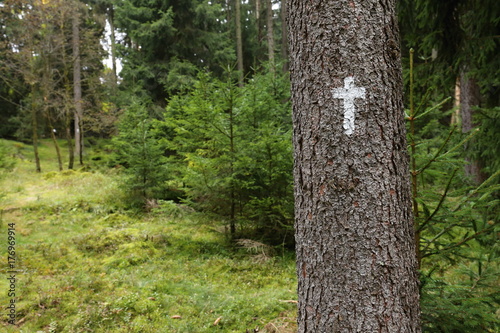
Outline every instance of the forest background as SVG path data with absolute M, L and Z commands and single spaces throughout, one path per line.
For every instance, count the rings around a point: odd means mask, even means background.
M 60 172 L 69 168 L 78 173 L 98 175 L 121 185 L 120 203 L 105 214 L 170 214 L 188 209 L 203 214 L 202 221 L 218 220 L 225 229 L 220 252 L 232 249 L 237 245 L 270 254 L 293 254 L 293 223 L 292 132 L 285 16 L 287 1 L 255 0 L 188 0 L 184 1 L 108 0 L 6 0 L 0 2 L 0 137 L 6 139 L 0 148 L 0 166 L 4 177 L 29 159 L 34 173 L 46 171 L 43 147 L 51 145 Z M 416 236 L 421 273 L 421 288 L 424 330 L 428 332 L 498 332 L 498 246 L 500 150 L 500 56 L 500 6 L 493 0 L 400 1 L 398 5 L 411 168 Z M 44 179 L 58 178 L 52 172 L 44 173 Z M 110 68 L 102 63 L 110 58 Z M 32 145 L 32 158 L 26 151 Z

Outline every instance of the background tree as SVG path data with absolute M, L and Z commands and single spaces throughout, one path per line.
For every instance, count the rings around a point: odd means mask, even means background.
M 241 11 L 241 4 L 240 0 L 234 0 L 234 14 L 235 26 L 236 46 L 237 62 L 237 66 L 239 74 L 238 78 L 239 86 L 242 87 L 243 85 L 244 68 L 243 59 L 243 44 L 242 37 L 241 18 L 242 20 Z
M 29 105 L 26 109 L 30 110 L 26 118 L 31 124 L 31 136 L 34 148 L 36 172 L 41 172 L 41 166 L 38 151 L 39 122 L 42 115 L 50 119 L 51 97 L 54 95 L 54 89 L 57 84 L 57 74 L 54 70 L 57 65 L 57 52 L 60 52 L 62 41 L 59 34 L 52 34 L 56 30 L 48 19 L 57 11 L 52 11 L 52 6 L 33 1 L 29 3 L 14 1 L 4 4 L 2 9 L 6 19 L 5 23 L 8 28 L 9 38 L 5 49 L 11 49 L 3 55 L 6 56 L 4 68 L 23 78 L 30 88 L 30 95 L 24 102 Z
M 167 167 L 164 155 L 165 148 L 153 129 L 153 123 L 148 111 L 147 103 L 135 100 L 125 111 L 119 122 L 119 133 L 113 138 L 113 142 L 117 149 L 117 161 L 124 166 L 126 177 L 124 184 L 131 192 L 129 197 L 133 203 L 137 203 L 143 207 L 145 207 L 148 201 L 153 199 L 161 198 L 161 192 L 164 191 L 164 183 L 167 179 Z
M 498 250 L 495 246 L 499 212 L 498 199 L 499 145 L 500 139 L 498 102 L 499 78 L 499 7 L 495 1 L 399 1 L 399 17 L 402 30 L 407 98 L 414 95 L 416 117 L 410 121 L 414 123 L 415 135 L 410 138 L 416 144 L 416 183 L 418 190 L 415 211 L 422 261 L 421 271 L 422 317 L 424 330 L 430 332 L 455 331 L 464 332 L 486 332 L 499 326 L 493 309 L 499 301 L 492 293 L 498 280 Z M 414 86 L 411 94 L 408 56 L 410 48 L 415 48 Z M 442 103 L 447 97 L 455 97 Z
M 462 129 L 465 134 L 477 126 L 483 121 L 484 133 L 490 132 L 489 139 L 491 143 L 491 126 L 494 122 L 496 112 L 491 109 L 498 105 L 498 94 L 500 87 L 498 80 L 500 67 L 498 57 L 500 46 L 498 35 L 500 30 L 498 18 L 500 9 L 496 1 L 451 0 L 443 1 L 418 0 L 420 1 L 399 1 L 399 14 L 403 40 L 403 56 L 409 54 L 409 49 L 414 47 L 418 56 L 415 62 L 416 86 L 415 92 L 417 100 L 425 101 L 431 105 L 437 104 L 447 96 L 457 96 L 456 105 L 460 105 L 460 113 Z M 470 164 L 465 168 L 469 176 L 478 184 L 495 171 L 490 164 L 498 160 L 480 136 L 468 146 Z M 452 102 L 442 105 L 441 123 L 450 124 L 452 116 L 443 112 L 451 108 Z
M 299 301 L 299 332 L 390 332 L 395 331 L 420 332 L 418 291 L 408 166 L 402 98 L 402 82 L 398 30 L 395 12 L 395 1 L 324 1 L 313 6 L 301 1 L 289 1 L 289 19 L 295 162 L 295 197 L 298 289 Z
M 281 56 L 283 63 L 283 72 L 286 73 L 289 71 L 288 64 L 288 38 L 287 40 L 288 34 L 286 21 L 287 13 L 287 0 L 282 0 L 280 6 L 281 32 L 282 33 L 281 38 Z
M 195 208 L 214 213 L 226 219 L 232 235 L 253 235 L 257 238 L 280 245 L 289 232 L 293 213 L 291 179 L 292 168 L 289 114 L 289 106 L 281 101 L 288 99 L 288 86 L 283 77 L 274 78 L 272 74 L 257 74 L 242 87 L 237 86 L 230 72 L 224 82 L 202 71 L 192 90 L 186 94 L 177 96 L 171 100 L 165 114 L 165 120 L 159 122 L 165 138 L 169 138 L 168 145 L 172 153 L 169 161 L 173 171 L 173 178 L 184 185 L 184 190 Z M 290 236 L 285 242 L 292 244 Z
M 81 95 L 99 85 L 98 74 L 102 67 L 99 40 L 99 33 L 89 19 L 83 24 L 72 25 L 72 19 L 79 2 L 60 1 L 56 0 L 44 2 L 35 1 L 28 3 L 13 0 L 6 3 L 2 8 L 9 26 L 9 41 L 7 47 L 15 51 L 3 53 L 6 57 L 5 70 L 18 75 L 30 86 L 31 93 L 21 103 L 24 110 L 31 110 L 30 114 L 19 112 L 19 118 L 28 120 L 32 125 L 27 127 L 31 128 L 35 150 L 38 146 L 38 138 L 40 134 L 54 135 L 54 130 L 67 127 L 70 118 L 74 120 L 75 100 L 78 100 L 80 111 L 85 107 L 90 108 L 99 102 L 97 97 L 87 98 L 84 105 Z M 72 45 L 72 36 L 74 31 L 73 27 L 77 29 L 79 36 Z M 39 160 L 35 151 L 35 157 L 37 171 L 41 169 Z M 75 49 L 82 50 L 78 60 L 74 57 Z M 66 128 L 67 135 L 70 142 L 72 133 Z M 58 144 L 53 136 L 56 151 Z M 72 166 L 72 157 L 70 157 L 70 169 Z M 84 129 L 75 130 L 76 134 Z M 80 49 L 80 42 L 85 46 Z
M 226 15 L 224 2 L 217 1 L 209 2 L 197 0 L 181 1 L 132 1 L 126 0 L 115 4 L 115 20 L 118 31 L 125 34 L 120 53 L 123 60 L 123 69 L 121 75 L 123 79 L 122 89 L 134 89 L 138 87 L 149 95 L 155 103 L 164 107 L 168 96 L 182 90 L 196 75 L 196 68 L 202 68 L 206 67 L 217 73 L 221 73 L 222 69 L 220 64 L 226 65 L 234 62 L 235 58 L 234 46 L 228 34 Z
M 80 165 L 83 165 L 83 132 L 82 123 L 83 115 L 82 94 L 81 71 L 80 39 L 80 15 L 78 12 L 78 8 L 76 8 L 72 14 L 72 19 L 71 23 L 72 29 L 72 51 L 73 73 L 73 86 L 74 108 L 74 121 L 75 143 L 75 153 L 79 159 Z
M 268 60 L 271 66 L 271 71 L 275 70 L 274 66 L 275 62 L 274 50 L 275 46 L 274 37 L 274 22 L 273 17 L 274 15 L 272 5 L 273 7 L 272 0 L 267 0 L 266 6 L 267 26 L 267 32 L 268 54 Z
M 413 99 L 413 89 L 410 89 L 410 106 L 406 111 L 409 128 L 409 144 L 411 148 L 411 168 L 417 252 L 417 256 L 421 269 L 422 326 L 425 332 L 457 331 L 462 332 L 486 332 L 499 321 L 495 318 L 495 306 L 498 302 L 492 292 L 495 288 L 498 278 L 498 252 L 494 245 L 496 241 L 495 233 L 498 228 L 499 204 L 495 199 L 500 171 L 496 172 L 480 185 L 472 186 L 465 173 L 463 147 L 479 134 L 477 130 L 464 135 L 456 124 L 451 127 L 438 121 L 442 116 L 441 108 L 450 98 L 430 107 L 425 107 L 425 103 L 416 103 Z M 413 68 L 410 64 L 410 86 L 413 87 Z M 438 290 L 440 297 L 435 297 Z M 423 121 L 424 117 L 431 120 Z

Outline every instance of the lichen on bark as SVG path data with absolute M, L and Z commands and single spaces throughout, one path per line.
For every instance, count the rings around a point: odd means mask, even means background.
M 297 263 L 299 306 L 299 332 L 420 332 L 418 282 L 413 235 L 413 224 L 402 99 L 402 81 L 397 24 L 394 0 L 372 0 L 316 1 L 290 0 L 288 15 L 289 40 L 293 106 L 294 138 Z M 335 89 L 342 88 L 347 77 L 353 77 L 355 85 L 364 89 L 365 96 L 354 100 L 355 124 L 352 133 L 346 134 L 344 126 L 344 101 L 334 95 Z

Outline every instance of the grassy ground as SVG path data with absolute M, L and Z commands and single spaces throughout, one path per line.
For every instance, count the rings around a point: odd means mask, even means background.
M 230 244 L 227 240 L 222 223 L 172 203 L 164 203 L 146 215 L 127 211 L 119 176 L 115 172 L 57 171 L 57 161 L 50 141 L 43 141 L 40 150 L 42 158 L 42 174 L 35 174 L 32 149 L 8 142 L 18 156 L 15 170 L 2 180 L 0 247 L 0 303 L 3 309 L 0 319 L 0 332 L 11 332 L 243 332 L 257 328 L 262 332 L 294 332 L 296 304 L 288 300 L 296 300 L 294 262 L 290 255 L 273 256 L 270 249 L 248 241 L 242 243 L 245 249 Z M 15 262 L 16 326 L 9 325 L 6 307 L 13 298 L 8 296 L 10 286 L 7 248 L 8 226 L 15 227 Z

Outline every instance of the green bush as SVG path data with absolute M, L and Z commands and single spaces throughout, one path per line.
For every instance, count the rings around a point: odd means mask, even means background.
M 182 189 L 188 197 L 190 203 L 197 209 L 217 214 L 227 220 L 231 234 L 235 236 L 237 225 L 240 233 L 251 233 L 259 238 L 276 243 L 282 243 L 284 233 L 290 232 L 293 222 L 293 205 L 291 124 L 288 81 L 286 77 L 270 74 L 257 74 L 243 87 L 238 87 L 228 71 L 226 81 L 219 80 L 202 71 L 190 92 L 171 98 L 163 120 L 157 123 L 158 131 L 162 132 L 171 155 L 169 159 L 172 176 L 184 185 Z
M 147 107 L 144 103 L 136 101 L 125 110 L 120 120 L 119 127 L 119 134 L 113 138 L 113 142 L 116 148 L 117 160 L 123 167 L 123 171 L 126 176 L 124 184 L 130 193 L 129 198 L 133 201 L 137 202 L 144 207 L 148 199 L 152 199 L 163 198 L 164 184 L 168 179 L 166 159 L 164 155 L 165 151 L 164 143 L 156 137 L 153 128 L 153 122 L 147 111 Z

